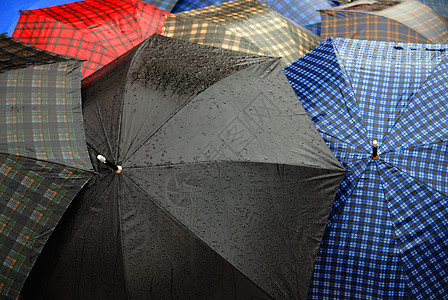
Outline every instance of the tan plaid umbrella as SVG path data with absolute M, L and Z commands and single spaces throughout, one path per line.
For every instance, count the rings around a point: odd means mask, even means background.
M 360 0 L 338 7 L 320 11 L 322 20 L 321 27 L 321 34 L 322 38 L 334 37 L 395 42 L 440 44 L 448 42 L 448 20 L 437 13 L 430 7 L 418 1 L 413 0 L 397 1 L 384 1 Z
M 282 65 L 287 66 L 317 46 L 321 40 L 319 36 L 309 31 L 261 3 L 253 0 L 239 0 L 166 16 L 164 27 L 162 31 L 163 35 L 200 44 L 218 47 L 260 55 L 282 57 Z

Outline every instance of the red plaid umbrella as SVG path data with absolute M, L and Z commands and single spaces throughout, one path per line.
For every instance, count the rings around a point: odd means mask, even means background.
M 140 0 L 86 0 L 62 5 L 30 10 L 22 12 L 12 36 L 20 41 L 44 50 L 85 60 L 82 76 L 86 77 L 92 73 L 134 47 L 150 36 L 155 33 L 161 33 L 164 21 L 164 16 L 169 13 Z

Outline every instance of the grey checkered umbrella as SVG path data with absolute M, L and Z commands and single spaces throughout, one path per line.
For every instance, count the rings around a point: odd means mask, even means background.
M 16 299 L 25 280 L 52 231 L 77 193 L 92 175 L 92 168 L 87 151 L 81 111 L 80 70 L 81 63 L 28 46 L 13 40 L 5 35 L 0 35 L 0 299 Z

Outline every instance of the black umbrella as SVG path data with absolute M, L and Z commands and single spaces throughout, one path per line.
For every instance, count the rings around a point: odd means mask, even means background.
M 25 298 L 86 299 L 167 299 L 218 299 L 300 298 L 306 295 L 315 260 L 335 193 L 346 172 L 325 144 L 297 99 L 283 72 L 279 58 L 264 57 L 199 45 L 155 35 L 101 71 L 86 79 L 83 86 L 83 107 L 88 145 L 98 173 L 78 197 L 46 248 L 23 291 Z M 110 161 L 110 168 L 96 158 L 103 160 Z

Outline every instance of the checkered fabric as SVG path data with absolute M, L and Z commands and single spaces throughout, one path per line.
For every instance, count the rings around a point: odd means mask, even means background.
M 322 19 L 321 28 L 321 34 L 322 38 L 335 37 L 340 37 L 395 42 L 418 43 L 444 43 L 448 42 L 448 20 L 438 14 L 429 7 L 420 2 L 413 0 L 404 1 L 396 5 L 390 6 L 383 4 L 391 2 L 383 1 L 361 0 L 335 8 L 320 11 Z M 380 5 L 379 10 L 371 10 L 376 5 Z
M 161 10 L 168 11 L 168 12 L 172 11 L 174 7 L 178 1 L 176 0 L 146 0 L 144 1 L 152 5 L 161 9 Z
M 316 47 L 320 42 L 319 36 L 312 33 L 259 2 L 254 0 L 239 0 L 167 16 L 163 28 L 162 35 L 176 38 L 196 43 L 255 54 L 269 56 L 282 57 L 282 63 L 286 66 Z
M 44 63 L 53 63 L 65 61 L 69 60 L 70 58 L 58 55 L 53 54 L 19 42 L 9 37 L 5 34 L 0 34 L 0 73 L 7 72 L 5 71 L 28 67 L 28 66 L 32 65 L 38 65 Z
M 3 35 L 0 39 L 0 59 L 1 63 L 0 84 L 0 274 L 0 298 L 16 299 L 34 263 L 54 228 L 70 203 L 77 193 L 92 175 L 92 168 L 87 150 L 82 119 L 80 86 L 81 76 L 81 62 L 50 54 L 15 41 Z M 45 64 L 47 57 L 50 64 Z
M 270 8 L 290 19 L 296 23 L 305 27 L 314 33 L 319 34 L 321 30 L 319 26 L 321 17 L 320 16 L 318 10 L 328 9 L 332 7 L 336 6 L 336 2 L 324 0 L 305 0 L 301 1 L 293 0 L 287 0 L 283 1 L 277 0 L 260 0 L 260 2 L 265 4 Z M 197 1 L 195 0 L 179 0 L 174 7 L 172 11 L 173 13 L 177 13 L 202 8 L 208 6 L 220 4 L 228 1 L 216 0 Z
M 209 6 L 221 4 L 230 1 L 222 0 L 206 0 L 202 1 L 198 0 L 179 0 L 175 5 L 171 11 L 173 13 L 178 13 L 187 11 L 194 10 Z
M 419 1 L 432 8 L 433 10 L 447 18 L 448 18 L 448 2 L 445 0 L 419 0 Z
M 83 69 L 83 77 L 87 76 L 139 44 L 154 33 L 160 33 L 163 25 L 164 15 L 169 13 L 140 0 L 86 0 L 63 5 L 25 11 L 22 12 L 12 36 L 22 42 L 47 51 L 84 60 Z
M 444 299 L 448 293 L 448 185 L 447 181 L 448 159 L 448 45 L 434 44 L 410 44 L 331 38 L 285 69 L 285 73 L 304 107 L 329 147 L 349 172 L 338 191 L 317 260 L 308 296 L 313 299 Z M 371 157 L 371 141 L 378 140 L 379 159 L 375 160 Z

